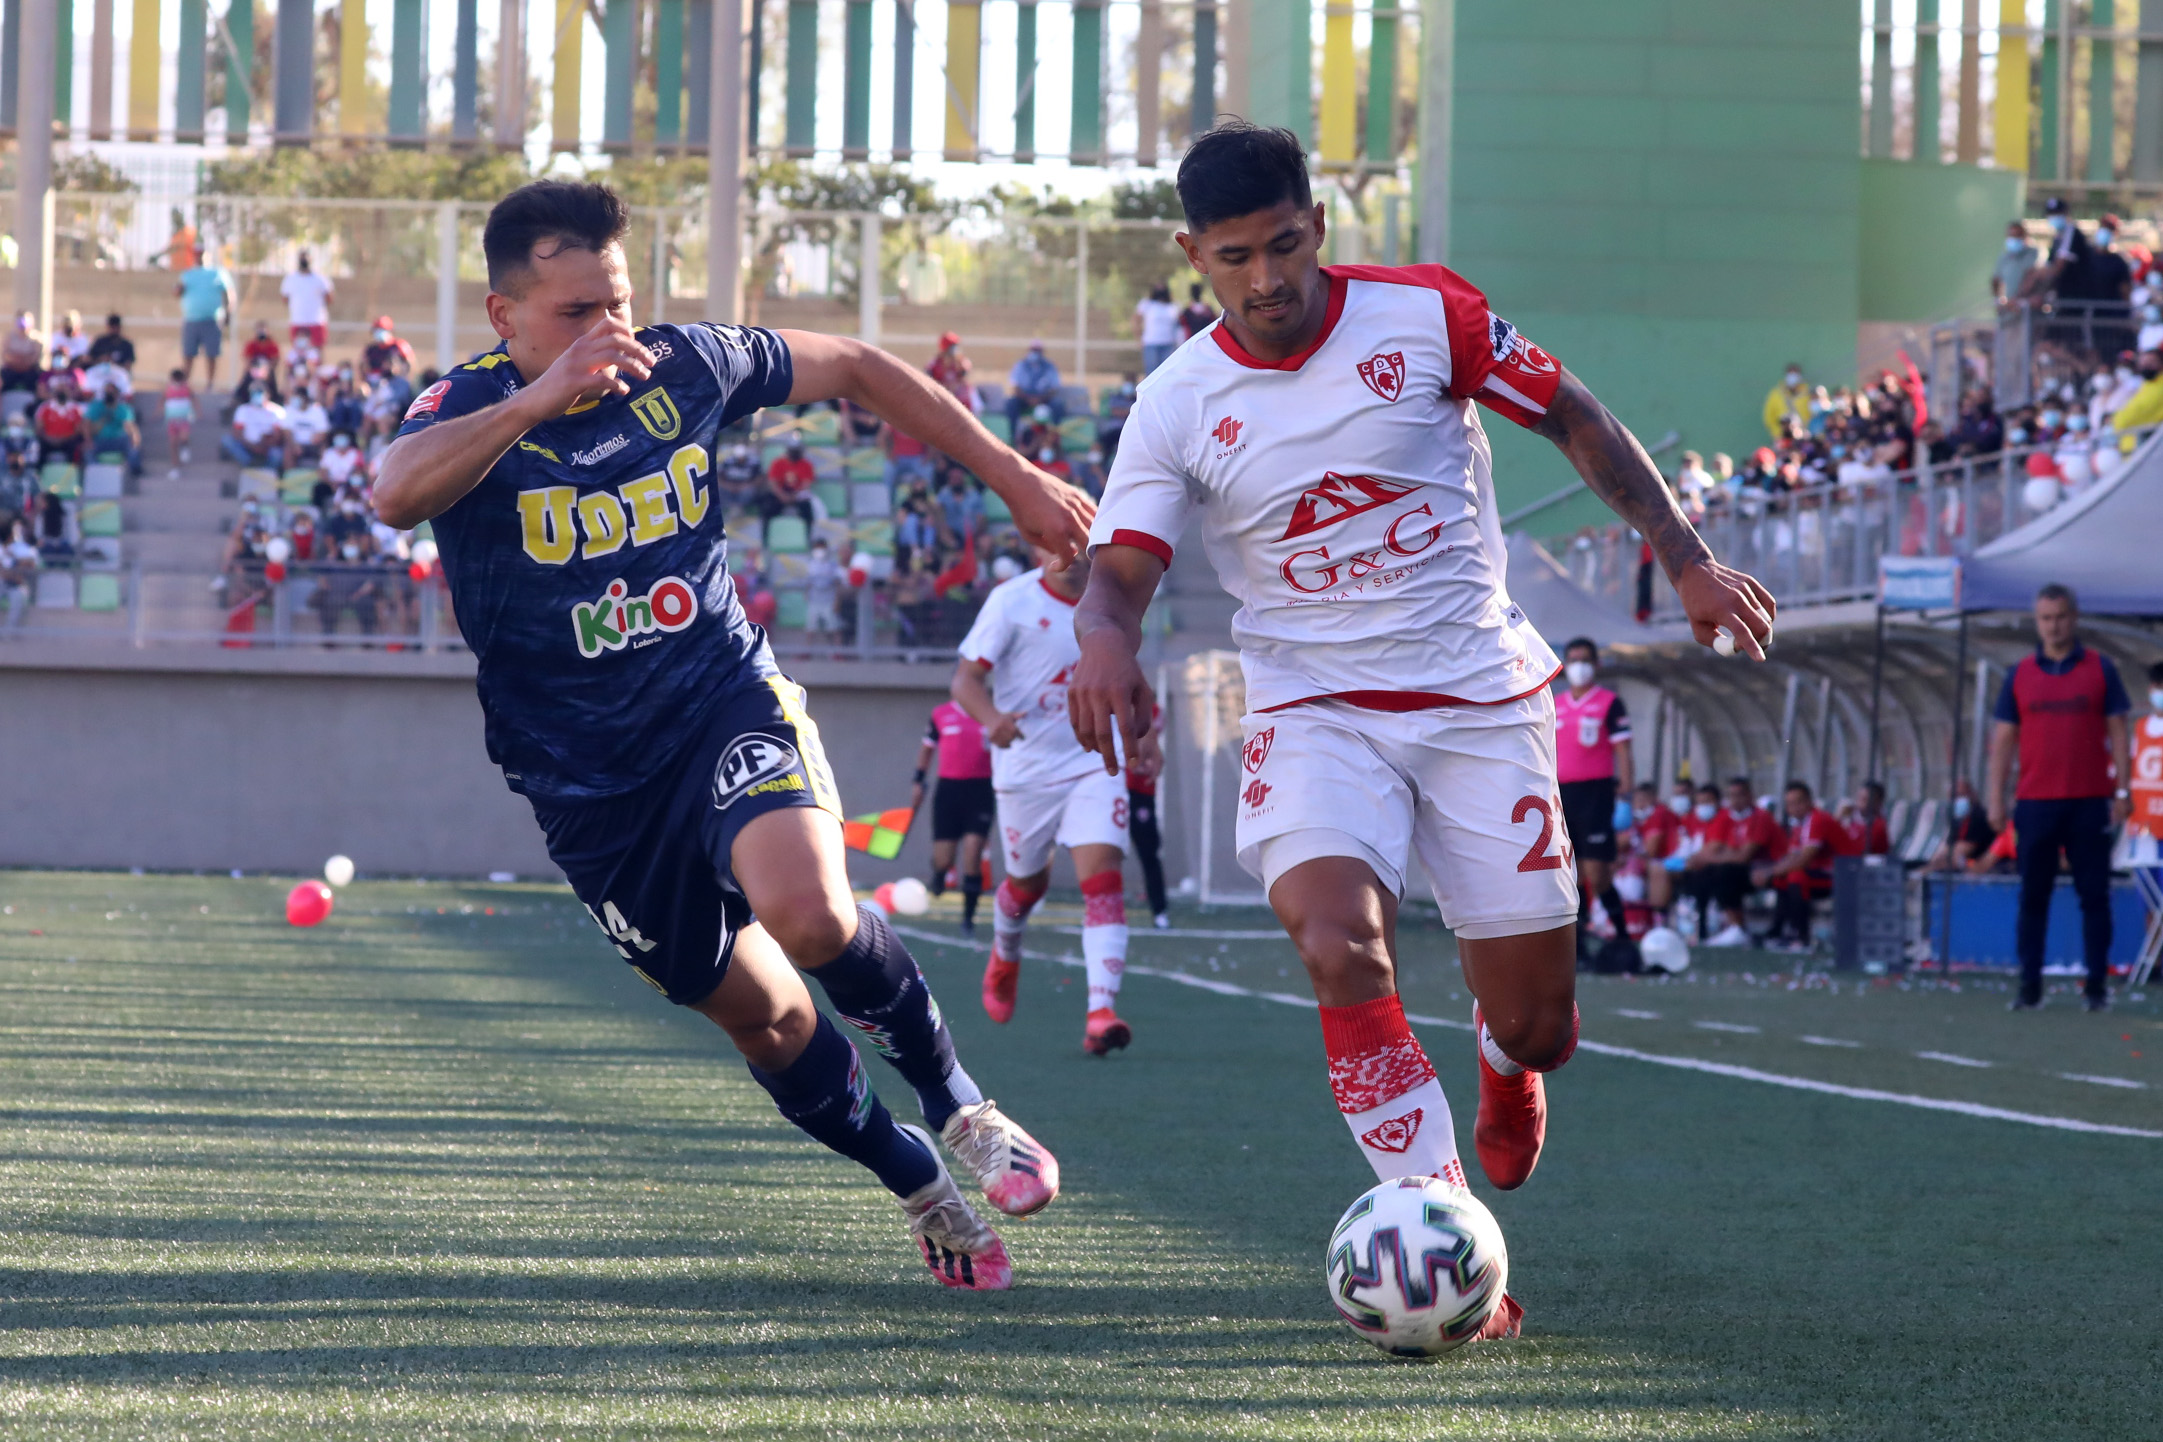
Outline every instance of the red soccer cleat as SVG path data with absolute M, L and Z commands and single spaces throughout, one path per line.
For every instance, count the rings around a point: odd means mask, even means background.
M 1114 1050 L 1123 1049 L 1131 1043 L 1132 1033 L 1130 1025 L 1120 1018 L 1112 1008 L 1106 1007 L 1090 1011 L 1086 1018 L 1083 1048 L 1090 1055 L 1104 1057 Z
M 1010 1020 L 1015 1008 L 1020 967 L 1018 962 L 1005 960 L 994 950 L 987 964 L 982 983 L 982 1004 L 988 1016 L 997 1023 L 1004 1024 Z
M 1509 1077 L 1494 1070 L 1481 1049 L 1479 1053 L 1479 1099 L 1474 1134 L 1476 1152 L 1489 1181 L 1500 1190 L 1512 1190 L 1524 1184 L 1537 1165 L 1544 1142 L 1546 1107 L 1542 1074 L 1527 1069 Z M 1484 1026 L 1475 1007 L 1475 1029 Z

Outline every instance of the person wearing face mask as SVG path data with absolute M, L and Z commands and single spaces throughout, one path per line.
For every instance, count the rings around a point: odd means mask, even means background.
M 1884 813 L 1885 789 L 1879 781 L 1867 780 L 1860 785 L 1851 801 L 1842 807 L 1838 817 L 1839 831 L 1833 842 L 1835 854 L 1849 856 L 1885 855 L 1890 853 L 1890 838 Z
M 376 317 L 371 327 L 370 340 L 362 352 L 361 369 L 365 372 L 388 376 L 411 375 L 415 365 L 415 355 L 409 343 L 395 334 L 393 318 L 387 314 Z
M 1788 423 L 1791 418 L 1807 426 L 1812 418 L 1812 390 L 1805 382 L 1801 367 L 1798 363 L 1789 363 L 1781 379 L 1768 393 L 1763 407 L 1762 418 L 1772 440 L 1778 443 L 1788 434 Z
M 786 513 L 800 516 L 807 530 L 816 522 L 810 496 L 816 479 L 814 465 L 808 458 L 805 442 L 799 433 L 791 432 L 787 438 L 784 454 L 775 458 L 768 467 L 765 488 L 754 500 L 754 508 L 761 519 L 761 539 L 763 544 L 767 529 L 775 518 Z
M 1928 863 L 1928 869 L 1935 871 L 1964 871 L 1973 869 L 1991 850 L 1998 833 L 1991 825 L 1974 786 L 1964 777 L 1956 782 L 1949 812 L 1947 831 Z
M 1673 900 L 1673 874 L 1665 864 L 1680 842 L 1682 831 L 1681 816 L 1660 801 L 1656 787 L 1648 782 L 1636 785 L 1630 800 L 1631 824 L 1625 838 L 1630 851 L 1640 860 L 1644 889 L 1642 902 L 1656 914 L 1665 912 Z
M 2121 438 L 2121 449 L 2129 453 L 2137 443 L 2135 432 L 2163 421 L 2163 353 L 2145 350 L 2138 358 L 2137 369 L 2142 385 L 2111 417 L 2110 426 Z
M 1727 783 L 1725 803 L 1704 821 L 1703 842 L 1684 871 L 1683 891 L 1699 904 L 1696 929 L 1701 944 L 1722 947 L 1747 946 L 1752 939 L 1742 924 L 1744 902 L 1753 885 L 1752 868 L 1760 861 L 1777 860 L 1783 848 L 1784 834 L 1780 824 L 1756 803 L 1748 777 L 1735 777 Z M 1716 907 L 1724 923 L 1718 931 L 1707 937 Z M 1697 810 L 1702 817 L 1707 797 L 1701 791 Z
M 1596 683 L 1599 649 L 1589 637 L 1577 637 L 1564 646 L 1564 687 L 1554 696 L 1557 779 L 1566 830 L 1575 851 L 1580 884 L 1578 932 L 1581 957 L 1585 953 L 1592 919 L 1591 898 L 1598 897 L 1617 942 L 1629 946 L 1623 900 L 1613 887 L 1613 869 L 1617 854 L 1617 798 L 1635 788 L 1630 723 L 1622 697 Z
M 285 450 L 286 420 L 284 408 L 271 399 L 265 386 L 257 385 L 251 388 L 245 401 L 235 410 L 232 425 L 222 444 L 222 450 L 227 458 L 244 467 L 263 467 L 282 470 Z
M 1752 882 L 1773 887 L 1776 897 L 1773 928 L 1762 943 L 1770 950 L 1804 954 L 1812 950 L 1812 915 L 1815 902 L 1831 895 L 1833 882 L 1831 868 L 1840 828 L 1834 816 L 1817 806 L 1810 786 L 1799 780 L 1790 781 L 1784 791 L 1781 823 L 1784 833 L 1779 858 L 1768 867 L 1757 868 Z
M 1039 449 L 1036 459 L 1040 469 L 1065 481 L 1071 483 L 1073 479 L 1072 467 L 1065 461 L 1061 452 L 1056 445 L 1046 444 Z
M 28 467 L 34 470 L 40 462 L 40 449 L 37 437 L 31 427 L 28 413 L 17 411 L 7 417 L 4 427 L 0 427 L 0 460 L 11 461 L 20 457 Z
M 1990 284 L 1993 298 L 2000 307 L 2007 306 L 2021 297 L 2029 279 L 2041 265 L 2041 257 L 2027 239 L 2024 224 L 2017 219 L 2008 223 L 2003 251 L 1993 268 Z

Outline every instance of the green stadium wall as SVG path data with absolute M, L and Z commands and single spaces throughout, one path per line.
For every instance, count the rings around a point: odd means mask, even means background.
M 1932 322 L 1973 314 L 1988 307 L 1990 275 L 2001 251 L 2006 223 L 2023 215 L 2026 202 L 2026 176 L 2016 171 L 1868 159 L 1860 161 L 1860 318 L 1865 321 Z
M 1812 375 L 1844 379 L 1853 372 L 1861 292 L 1857 13 L 1851 0 L 1740 4 L 1721 0 L 1455 0 L 1449 264 L 1487 292 L 1495 309 L 1560 358 L 1649 444 L 1673 429 L 1690 449 L 1742 451 L 1763 441 L 1758 411 L 1784 363 L 1799 360 Z M 1548 442 L 1501 421 L 1489 425 L 1504 512 L 1568 483 L 1575 475 Z M 1543 535 L 1608 514 L 1584 496 L 1527 523 Z

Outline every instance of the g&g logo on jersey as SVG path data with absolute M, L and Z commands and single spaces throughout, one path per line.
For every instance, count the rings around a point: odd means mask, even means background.
M 665 387 L 657 387 L 629 401 L 630 409 L 645 430 L 656 439 L 664 442 L 676 439 L 682 429 L 682 417 Z
M 589 659 L 624 648 L 635 637 L 652 633 L 676 633 L 693 624 L 699 611 L 695 591 L 679 577 L 663 577 L 643 596 L 629 597 L 626 583 L 620 577 L 610 583 L 603 597 L 592 603 L 577 603 L 572 607 L 571 618 L 580 654 Z
M 785 776 L 793 780 L 800 763 L 799 753 L 791 743 L 772 734 L 753 732 L 739 736 L 726 747 L 717 763 L 714 778 L 714 804 L 717 809 L 724 809 L 760 787 Z

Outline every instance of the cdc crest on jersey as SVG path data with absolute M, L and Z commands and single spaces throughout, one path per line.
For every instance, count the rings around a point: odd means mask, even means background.
M 1332 1305 L 1351 1328 L 1382 1350 L 1404 1357 L 1437 1357 L 1474 1339 L 1504 1300 L 1509 1263 L 1501 1231 L 1490 1211 L 1467 1190 L 1436 1178 L 1408 1177 L 1378 1184 L 1355 1200 L 1334 1229 L 1327 1250 L 1327 1276 Z

